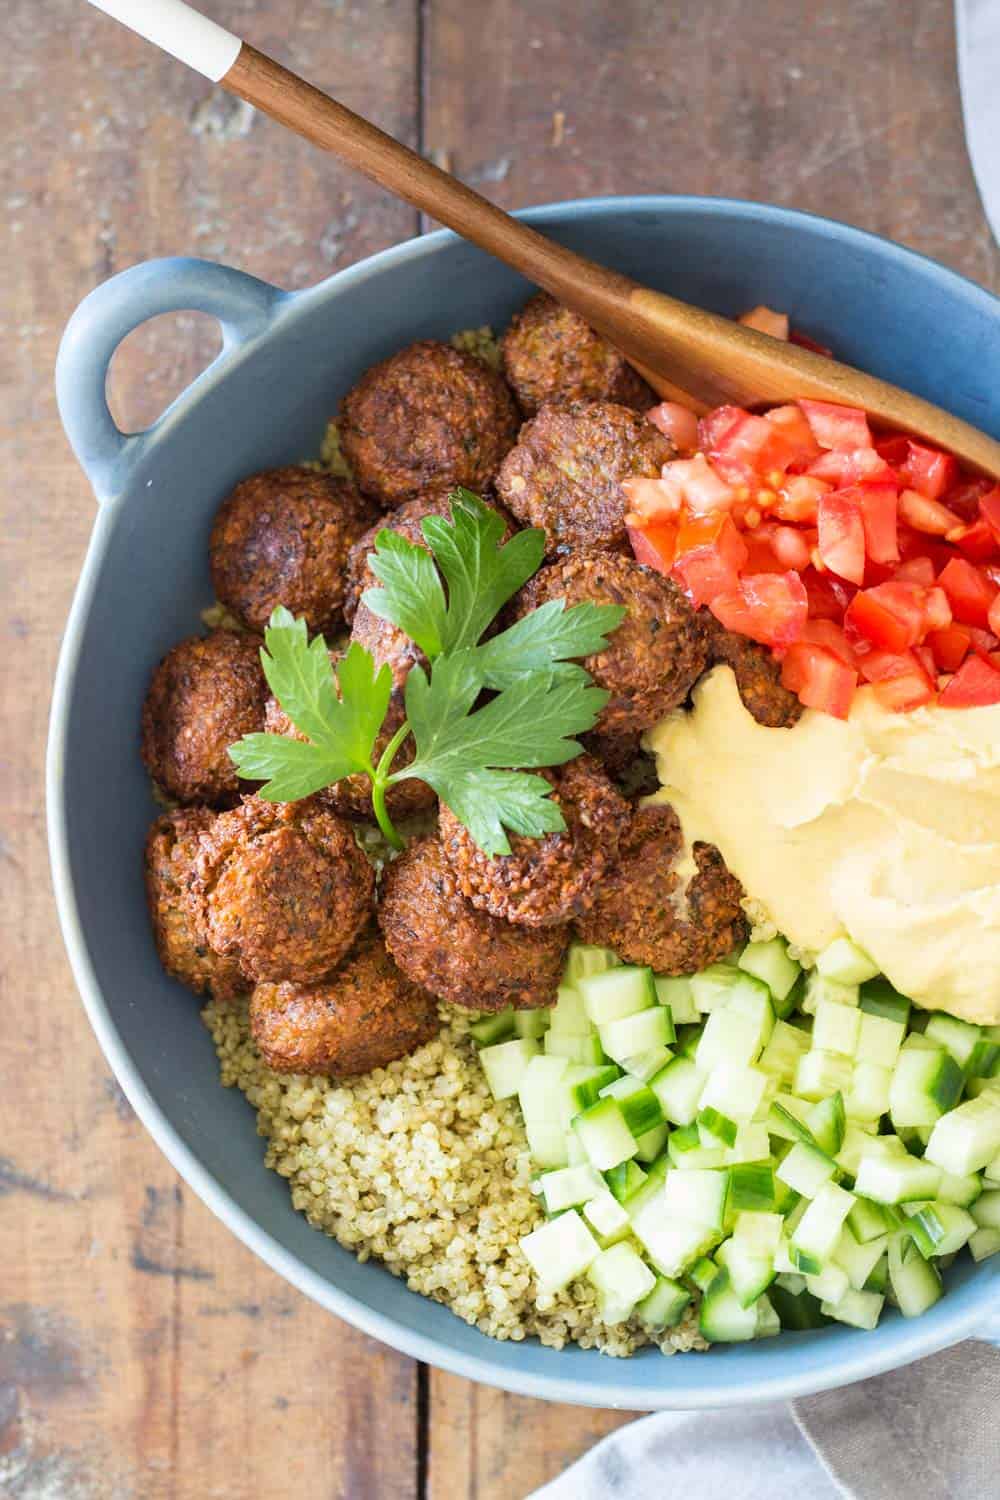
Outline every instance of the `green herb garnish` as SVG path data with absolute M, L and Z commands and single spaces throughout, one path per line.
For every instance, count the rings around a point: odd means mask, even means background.
M 267 782 L 259 795 L 273 801 L 298 800 L 355 773 L 371 780 L 373 812 L 386 838 L 398 849 L 403 844 L 385 809 L 388 788 L 413 777 L 430 785 L 488 855 L 510 853 L 507 831 L 535 837 L 566 827 L 545 778 L 511 768 L 561 765 L 581 752 L 577 736 L 592 728 L 608 696 L 574 660 L 601 651 L 626 612 L 617 606 L 548 602 L 482 644 L 482 638 L 500 610 L 539 567 L 545 544 L 540 530 L 522 531 L 503 544 L 503 521 L 470 492 L 459 489 L 451 499 L 452 518 L 426 517 L 421 528 L 430 552 L 387 530 L 378 534 L 370 565 L 380 585 L 363 594 L 365 605 L 406 632 L 428 657 L 429 671 L 414 665 L 405 687 L 406 718 L 375 764 L 373 752 L 389 706 L 392 679 L 387 665 L 376 670 L 372 655 L 353 642 L 334 673 L 322 635 L 309 642 L 305 624 L 280 606 L 272 615 L 261 657 L 267 681 L 278 702 L 304 740 L 266 733 L 247 735 L 228 751 L 243 778 Z M 414 758 L 402 770 L 390 770 L 401 746 L 412 737 Z

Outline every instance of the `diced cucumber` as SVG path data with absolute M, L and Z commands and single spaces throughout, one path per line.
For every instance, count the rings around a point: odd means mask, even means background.
M 931 1050 L 911 1050 L 903 1048 L 892 1074 L 889 1098 L 891 1116 L 894 1127 L 932 1125 L 958 1102 L 963 1088 L 963 1078 L 959 1066 L 943 1048 Z
M 572 1209 L 556 1218 L 549 1220 L 520 1240 L 520 1245 L 536 1276 L 540 1292 L 547 1294 L 558 1292 L 586 1271 L 600 1251 L 598 1243 L 576 1210 Z
M 636 1305 L 635 1314 L 639 1321 L 651 1332 L 659 1332 L 679 1324 L 691 1301 L 691 1294 L 679 1282 L 663 1276 L 658 1276 L 652 1291 Z
M 569 1159 L 567 1134 L 562 1125 L 551 1121 L 538 1120 L 533 1122 L 526 1121 L 525 1128 L 529 1149 L 534 1162 L 542 1169 L 554 1169 L 567 1166 Z
M 927 1159 L 935 1162 L 947 1171 L 958 1174 L 981 1170 L 991 1164 L 1000 1151 L 1000 1092 L 992 1088 L 977 1097 L 966 1101 L 941 1118 L 934 1127 L 926 1152 Z
M 588 1036 L 592 1034 L 593 1028 L 585 1009 L 582 994 L 575 986 L 564 982 L 558 986 L 556 1004 L 549 1010 L 550 1022 L 550 1030 L 562 1035 L 581 1036 Z
M 805 1102 L 789 1094 L 780 1094 L 771 1102 L 766 1122 L 769 1133 L 782 1140 L 815 1144 L 811 1132 L 805 1122 L 810 1106 Z
M 845 1111 L 848 1117 L 861 1121 L 873 1122 L 878 1120 L 889 1111 L 892 1074 L 890 1069 L 879 1064 L 865 1059 L 857 1059 L 855 1063 L 849 1089 L 845 1098 Z
M 771 1154 L 768 1131 L 766 1123 L 755 1121 L 740 1126 L 734 1144 L 726 1152 L 725 1165 L 755 1164 L 766 1163 Z
M 821 1259 L 812 1252 L 808 1252 L 789 1243 L 787 1247 L 788 1258 L 787 1263 L 789 1269 L 797 1271 L 807 1278 L 819 1274 L 823 1268 Z M 783 1268 L 785 1263 L 780 1254 L 785 1242 L 776 1256 L 776 1265 Z
M 950 1055 L 964 1073 L 982 1037 L 981 1027 L 944 1013 L 935 1013 L 930 1017 L 924 1034 L 927 1038 L 943 1047 Z
M 637 1303 L 651 1293 L 656 1283 L 656 1278 L 630 1244 L 622 1242 L 602 1251 L 593 1259 L 586 1272 L 588 1278 L 597 1290 L 597 1312 L 605 1323 L 614 1324 L 626 1321 L 632 1314 Z
M 814 1015 L 819 1004 L 826 1001 L 852 1007 L 859 1005 L 859 987 L 855 985 L 841 984 L 821 974 L 816 968 L 807 973 L 801 1003 L 801 1010 L 807 1015 Z
M 667 1173 L 671 1164 L 668 1156 L 665 1154 L 649 1166 L 644 1172 L 644 1180 L 621 1201 L 629 1214 L 630 1219 L 634 1220 L 650 1202 L 662 1201 L 662 1192 Z
M 928 1204 L 909 1217 L 907 1227 L 917 1247 L 926 1259 L 952 1254 L 963 1247 L 970 1239 L 976 1228 L 976 1220 L 969 1212 L 957 1206 L 938 1202 Z
M 807 1198 L 815 1198 L 824 1185 L 836 1177 L 838 1169 L 835 1161 L 816 1146 L 797 1141 L 776 1169 L 776 1177 Z
M 519 1009 L 514 1011 L 514 1029 L 516 1036 L 527 1039 L 534 1039 L 541 1038 L 549 1028 L 551 1017 L 551 1008 L 542 1007 L 527 1009 Z
M 780 937 L 766 941 L 747 944 L 738 961 L 738 967 L 766 984 L 773 998 L 779 1002 L 784 1000 L 793 989 L 801 973 L 800 966 L 788 956 L 787 944 Z
M 675 1054 L 686 1058 L 694 1062 L 704 1026 L 700 1022 L 696 1025 L 682 1025 L 677 1031 L 676 1039 L 672 1049 Z
M 722 1269 L 704 1293 L 699 1314 L 699 1325 L 703 1336 L 710 1342 L 740 1342 L 755 1339 L 757 1332 L 757 1311 L 754 1304 L 744 1309 L 731 1283 L 728 1271 Z
M 566 1164 L 572 1166 L 589 1164 L 585 1150 L 573 1130 L 568 1128 L 563 1131 L 565 1147 Z
M 604 1188 L 583 1204 L 582 1213 L 592 1231 L 596 1236 L 602 1248 L 606 1248 L 621 1239 L 627 1237 L 631 1229 L 631 1222 L 628 1215 L 622 1206 L 607 1189 Z
M 802 1056 L 797 1067 L 794 1092 L 802 1098 L 816 1102 L 830 1094 L 839 1091 L 846 1095 L 850 1087 L 852 1076 L 852 1060 L 838 1054 L 823 1051 L 815 1047 Z
M 718 1247 L 715 1258 L 729 1273 L 731 1285 L 741 1305 L 745 1308 L 756 1302 L 757 1298 L 765 1292 L 775 1276 L 773 1256 L 758 1256 L 753 1254 L 745 1243 L 730 1238 Z
M 867 1331 L 874 1330 L 878 1324 L 885 1301 L 884 1296 L 872 1291 L 860 1290 L 850 1290 L 836 1303 L 821 1303 L 821 1312 L 836 1321 Z
M 531 1057 L 526 1067 L 518 1089 L 518 1097 L 526 1125 L 546 1122 L 561 1125 L 561 1112 L 558 1086 L 569 1065 L 568 1059 L 539 1054 Z
M 832 1182 L 827 1182 L 819 1190 L 792 1234 L 792 1247 L 816 1256 L 822 1263 L 828 1258 L 837 1242 L 844 1224 L 854 1202 L 853 1195 Z
M 889 1289 L 888 1268 L 888 1254 L 886 1250 L 882 1255 L 870 1274 L 864 1290 L 886 1295 Z
M 891 1236 L 888 1251 L 889 1283 L 896 1303 L 904 1317 L 919 1316 L 940 1299 L 943 1290 L 939 1272 L 931 1263 L 923 1258 L 909 1232 L 903 1231 Z
M 597 1101 L 603 1088 L 621 1076 L 617 1065 L 604 1063 L 599 1065 L 571 1064 L 564 1073 L 557 1087 L 563 1093 L 565 1100 L 563 1115 L 565 1125 L 567 1129 L 575 1116 Z
M 515 1012 L 511 1007 L 497 1012 L 485 1014 L 471 1024 L 468 1031 L 478 1047 L 492 1046 L 504 1041 L 515 1034 Z
M 903 1050 L 916 1050 L 937 1051 L 941 1050 L 938 1044 L 928 1039 L 922 1031 L 911 1031 L 906 1037 L 903 1044 Z
M 760 1339 L 779 1335 L 781 1331 L 781 1324 L 777 1313 L 770 1300 L 769 1295 L 765 1293 L 759 1297 L 756 1304 L 757 1324 L 755 1338 Z
M 563 1057 L 568 1061 L 579 1065 L 594 1066 L 606 1061 L 598 1035 L 578 1036 L 551 1029 L 544 1034 L 544 1051 L 546 1055 Z
M 583 944 L 574 942 L 569 945 L 564 970 L 564 982 L 571 985 L 575 984 L 580 980 L 618 966 L 620 961 L 617 955 L 609 948 Z
M 590 1165 L 578 1165 L 555 1170 L 544 1174 L 538 1182 L 547 1213 L 551 1215 L 584 1204 L 600 1190 L 602 1183 L 599 1176 Z
M 663 1123 L 663 1114 L 658 1098 L 646 1084 L 626 1075 L 606 1085 L 600 1092 L 600 1097 L 613 1099 L 617 1102 L 627 1125 L 634 1137 L 638 1138 Z
M 796 1211 L 804 1212 L 807 1201 L 798 1192 L 776 1178 L 775 1183 L 775 1211 L 786 1218 L 786 1226 Z
M 914 1156 L 923 1157 L 931 1132 L 932 1126 L 906 1126 L 898 1128 L 898 1137 L 903 1143 L 907 1151 Z
M 842 1147 L 846 1125 L 846 1117 L 843 1097 L 839 1091 L 813 1105 L 806 1116 L 805 1122 L 817 1146 L 828 1156 L 833 1157 Z
M 873 1136 L 856 1121 L 848 1120 L 845 1129 L 844 1141 L 835 1158 L 838 1166 L 850 1177 L 856 1177 L 863 1152 L 871 1144 Z
M 858 1291 L 865 1289 L 872 1272 L 886 1251 L 888 1243 L 888 1234 L 884 1233 L 879 1237 L 860 1244 L 850 1229 L 850 1214 L 833 1251 L 833 1261 L 845 1271 L 852 1289 Z
M 996 1078 L 1000 1072 L 1000 1043 L 982 1037 L 976 1044 L 964 1068 L 966 1078 Z
M 611 1169 L 604 1174 L 606 1183 L 611 1193 L 620 1204 L 624 1204 L 646 1181 L 648 1175 L 636 1161 L 629 1160 Z
M 635 1156 L 636 1142 L 616 1100 L 609 1098 L 599 1098 L 597 1102 L 577 1116 L 573 1122 L 573 1128 L 587 1155 L 589 1162 L 600 1171 L 606 1171 Z
M 986 1165 L 982 1170 L 984 1182 L 988 1184 L 995 1184 L 1000 1185 L 1000 1154 L 996 1154 Z
M 830 1320 L 822 1311 L 819 1303 L 805 1288 L 804 1278 L 800 1278 L 802 1289 L 796 1292 L 776 1282 L 769 1290 L 768 1296 L 778 1315 L 783 1329 L 794 1331 L 804 1331 L 827 1326 Z M 790 1279 L 782 1276 L 781 1281 Z
M 974 1261 L 980 1262 L 1000 1252 L 1000 1230 L 982 1227 L 976 1230 L 970 1238 L 969 1243 L 969 1249 Z
M 720 1146 L 704 1146 L 697 1123 L 687 1126 L 677 1127 L 670 1134 L 667 1148 L 671 1164 L 675 1169 L 694 1170 L 722 1168 L 726 1163 L 727 1148 Z
M 852 1058 L 857 1050 L 862 1015 L 859 1009 L 824 999 L 817 1004 L 812 1035 L 812 1047 Z
M 733 1230 L 733 1239 L 744 1244 L 750 1254 L 760 1257 L 774 1257 L 782 1237 L 784 1222 L 780 1214 L 763 1211 L 748 1210 L 737 1212 Z M 732 1205 L 732 1190 L 729 1198 Z
M 910 1000 L 899 993 L 885 977 L 881 975 L 863 983 L 860 993 L 860 1008 L 865 1013 L 886 1018 L 905 1028 L 910 1022 L 912 1006 Z
M 761 1070 L 776 1078 L 781 1083 L 790 1085 L 794 1082 L 799 1058 L 810 1049 L 810 1037 L 808 1033 L 779 1019 L 768 1042 L 756 1064 Z
M 983 1193 L 983 1182 L 978 1174 L 972 1173 L 961 1175 L 943 1173 L 937 1192 L 937 1201 L 954 1204 L 963 1208 L 969 1209 Z
M 599 1028 L 599 1034 L 605 1053 L 616 1062 L 622 1062 L 628 1058 L 642 1052 L 667 1045 L 674 1040 L 674 1031 L 669 1010 L 661 1006 L 655 1006 L 619 1020 L 611 1022 Z
M 666 1124 L 660 1124 L 636 1137 L 636 1160 L 643 1163 L 651 1163 L 655 1161 L 663 1154 L 668 1142 L 669 1130 Z
M 699 1109 L 697 1120 L 701 1142 L 705 1147 L 732 1146 L 736 1139 L 738 1128 L 737 1123 L 712 1106 Z
M 495 1099 L 501 1100 L 513 1097 L 517 1094 L 529 1063 L 540 1052 L 540 1044 L 536 1039 L 518 1038 L 493 1045 L 484 1046 L 479 1054 L 488 1085 Z
M 578 980 L 578 985 L 590 1023 L 598 1028 L 641 1012 L 657 1004 L 657 996 L 650 967 L 622 966 Z
M 972 1218 L 978 1226 L 996 1229 L 1000 1229 L 1000 1190 L 990 1190 L 982 1193 L 972 1205 L 970 1210 Z
M 712 1247 L 718 1238 L 717 1232 L 703 1226 L 669 1218 L 663 1210 L 662 1196 L 648 1201 L 632 1221 L 633 1232 L 645 1250 L 658 1273 L 672 1278 L 679 1276 Z
M 743 1065 L 751 1063 L 759 1054 L 763 1045 L 761 1025 L 755 1017 L 731 1010 L 728 1005 L 723 1005 L 711 1013 L 706 1020 L 695 1054 L 696 1065 L 706 1072 L 721 1064 Z
M 874 1242 L 883 1238 L 891 1226 L 881 1205 L 865 1198 L 856 1196 L 854 1204 L 848 1217 L 848 1227 L 858 1243 L 863 1244 Z
M 709 1256 L 701 1256 L 689 1269 L 687 1275 L 688 1279 L 699 1291 L 704 1292 L 716 1277 L 720 1269 L 718 1263 Z
M 846 937 L 842 937 L 833 940 L 816 958 L 816 967 L 823 977 L 845 985 L 859 985 L 879 975 L 879 968 L 864 951 Z
M 659 1004 L 670 1009 L 674 1025 L 694 1023 L 700 1021 L 701 1015 L 695 1003 L 689 976 L 654 976 L 654 982 Z
M 846 1272 L 842 1267 L 831 1261 L 818 1271 L 805 1276 L 807 1290 L 822 1304 L 838 1303 L 850 1290 L 850 1282 Z
M 940 1169 L 932 1164 L 906 1154 L 887 1153 L 869 1148 L 863 1153 L 855 1182 L 856 1194 L 884 1204 L 895 1204 L 934 1198 L 940 1182 Z
M 714 1108 L 742 1124 L 753 1119 L 768 1090 L 768 1076 L 753 1067 L 724 1062 L 714 1067 L 708 1077 L 699 1102 L 701 1109 Z
M 895 1065 L 905 1034 L 905 1026 L 894 1019 L 862 1009 L 860 1019 L 856 1056 L 860 1060 L 891 1069 Z
M 674 1169 L 668 1171 L 665 1179 L 663 1204 L 670 1217 L 700 1225 L 720 1233 L 723 1229 L 728 1181 L 728 1170 L 701 1170 L 681 1171 Z
M 730 1169 L 730 1183 L 729 1210 L 745 1218 L 748 1213 L 763 1212 L 768 1218 L 780 1220 L 780 1216 L 771 1213 L 775 1203 L 774 1176 L 771 1164 L 762 1161 L 735 1164 Z
M 673 1124 L 687 1125 L 695 1121 L 701 1095 L 706 1082 L 706 1074 L 689 1059 L 684 1057 L 676 1057 L 650 1081 L 650 1087 L 659 1100 L 664 1117 Z
M 691 990 L 696 1008 L 702 1014 L 708 1014 L 727 998 L 740 977 L 740 971 L 732 965 L 717 963 L 690 977 Z
M 672 1053 L 669 1047 L 661 1046 L 647 1050 L 623 1060 L 621 1065 L 625 1073 L 647 1083 L 671 1061 Z

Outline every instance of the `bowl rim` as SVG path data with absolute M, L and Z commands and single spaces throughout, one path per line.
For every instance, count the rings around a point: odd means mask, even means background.
M 406 1327 L 306 1266 L 240 1206 L 182 1138 L 153 1098 L 113 1022 L 90 959 L 71 874 L 66 809 L 62 793 L 69 706 L 87 617 L 106 540 L 128 491 L 126 487 L 99 508 L 66 624 L 54 682 L 46 757 L 46 802 L 49 853 L 57 912 L 75 983 L 97 1040 L 132 1108 L 172 1166 L 203 1202 L 251 1251 L 304 1295 L 368 1335 L 406 1355 L 440 1369 L 521 1395 L 572 1404 L 637 1411 L 699 1409 L 784 1400 L 846 1385 L 910 1363 L 982 1331 L 986 1307 L 958 1308 L 925 1329 L 920 1319 L 896 1323 L 853 1356 L 832 1358 L 819 1370 L 765 1373 L 763 1368 L 748 1391 L 745 1367 L 734 1366 L 733 1375 L 715 1374 L 712 1390 L 663 1388 L 654 1377 L 628 1387 L 615 1381 L 612 1361 L 606 1377 L 587 1381 L 557 1374 L 558 1352 L 551 1350 L 553 1373 L 519 1373 L 496 1365 L 488 1355 L 442 1348 L 433 1337 Z M 978 302 L 995 317 L 1000 311 L 1000 298 L 931 258 L 865 230 L 801 210 L 724 197 L 650 194 L 594 196 L 542 204 L 518 211 L 516 216 L 536 225 L 634 210 L 672 215 L 693 211 L 728 220 L 766 220 L 779 227 L 802 228 L 872 250 Z M 300 291 L 279 293 L 274 317 L 260 337 L 308 313 L 316 302 L 347 293 L 369 277 L 436 253 L 459 238 L 449 230 L 437 230 L 384 249 Z M 238 347 L 217 360 L 188 386 L 147 433 L 143 460 L 193 404 L 227 375 L 241 355 Z

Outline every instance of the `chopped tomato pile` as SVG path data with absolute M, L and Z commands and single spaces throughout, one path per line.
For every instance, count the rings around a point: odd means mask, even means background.
M 867 683 L 884 707 L 903 712 L 931 702 L 954 708 L 1000 703 L 1000 485 L 964 474 L 953 456 L 901 435 L 872 433 L 865 412 L 820 401 L 803 400 L 756 415 L 736 406 L 721 406 L 696 422 L 689 409 L 665 402 L 648 415 L 685 455 L 664 465 L 661 477 L 626 480 L 631 543 L 638 560 L 672 576 L 696 606 L 707 606 L 722 624 L 769 647 L 782 664 L 782 681 L 805 704 L 845 719 L 858 686 Z M 753 325 L 782 338 L 788 328 L 764 328 L 764 317 Z

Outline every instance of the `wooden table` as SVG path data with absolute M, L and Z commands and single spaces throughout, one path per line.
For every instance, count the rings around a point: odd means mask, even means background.
M 79 1007 L 56 927 L 45 852 L 42 763 L 49 690 L 63 621 L 93 518 L 93 503 L 57 426 L 51 370 L 61 327 L 78 300 L 105 276 L 146 257 L 183 251 L 224 260 L 297 288 L 417 231 L 415 214 L 234 103 L 75 0 L 6 0 L 0 122 L 4 217 L 0 427 L 4 517 L 0 537 L 3 661 L 0 671 L 0 966 L 4 1012 L 0 1048 L 0 1495 L 13 1500 L 238 1500 L 291 1492 L 299 1500 L 517 1500 L 629 1416 L 519 1400 L 418 1366 L 318 1311 L 253 1258 L 174 1176 L 116 1088 Z M 843 218 L 914 245 L 997 289 L 1000 270 L 966 160 L 954 74 L 950 0 L 907 6 L 871 0 L 665 3 L 648 0 L 297 0 L 203 0 L 212 14 L 509 206 L 588 194 L 666 190 L 767 198 Z M 127 340 L 113 367 L 112 400 L 123 427 L 143 426 L 214 352 L 215 328 L 197 315 L 159 319 Z

